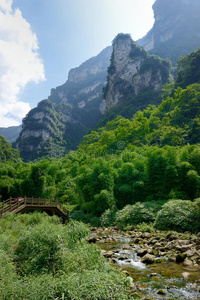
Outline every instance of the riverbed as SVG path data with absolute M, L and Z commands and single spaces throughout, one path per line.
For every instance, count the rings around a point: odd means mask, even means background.
M 175 261 L 171 261 L 166 255 L 159 256 L 158 253 L 154 256 L 155 260 L 150 264 L 142 263 L 142 257 L 138 255 L 140 249 L 145 246 L 132 242 L 134 241 L 132 233 L 106 229 L 99 229 L 92 234 L 96 234 L 96 244 L 104 251 L 103 254 L 114 266 L 122 271 L 130 278 L 132 295 L 140 299 L 150 300 L 159 299 L 168 299 L 193 300 L 200 299 L 200 270 L 199 266 L 186 266 L 182 263 L 178 263 Z M 188 275 L 184 279 L 182 274 Z

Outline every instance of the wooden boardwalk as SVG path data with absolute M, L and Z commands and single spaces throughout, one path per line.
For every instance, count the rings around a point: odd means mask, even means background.
M 5 213 L 10 212 L 14 214 L 17 214 L 22 212 L 26 213 L 30 211 L 39 210 L 44 211 L 48 214 L 52 216 L 53 215 L 57 215 L 62 218 L 64 222 L 68 221 L 69 217 L 69 212 L 65 209 L 63 205 L 56 200 L 48 199 L 33 198 L 24 197 L 14 198 L 10 197 L 9 199 L 4 201 L 0 203 L 0 217 L 2 217 Z

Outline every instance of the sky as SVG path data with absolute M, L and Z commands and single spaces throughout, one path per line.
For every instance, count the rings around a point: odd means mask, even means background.
M 30 109 L 36 107 L 38 102 L 44 99 L 47 99 L 50 94 L 51 88 L 54 88 L 65 83 L 68 77 L 68 73 L 71 68 L 75 68 L 88 59 L 96 55 L 112 43 L 112 41 L 118 33 L 129 33 L 135 41 L 143 36 L 152 28 L 154 21 L 152 7 L 155 0 L 0 0 L 0 127 L 6 127 L 19 125 Z

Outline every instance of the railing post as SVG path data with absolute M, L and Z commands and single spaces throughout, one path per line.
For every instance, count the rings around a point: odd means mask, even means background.
M 2 201 L 2 215 L 4 212 L 4 201 Z
M 46 198 L 44 198 L 44 204 L 46 207 Z
M 33 205 L 33 196 L 31 199 L 31 205 Z
M 9 211 L 11 211 L 11 205 L 12 197 L 10 195 L 9 204 Z
M 26 206 L 27 199 L 25 195 L 24 199 L 24 203 Z
M 17 199 L 17 206 L 19 209 L 19 196 Z

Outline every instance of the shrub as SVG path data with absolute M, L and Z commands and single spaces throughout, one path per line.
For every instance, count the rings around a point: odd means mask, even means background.
M 121 210 L 116 213 L 116 224 L 120 226 L 133 225 L 137 225 L 142 223 L 145 222 L 147 223 L 152 222 L 155 220 L 155 216 L 152 208 L 145 208 L 144 204 L 139 202 L 135 203 L 137 204 L 132 205 L 128 205 L 126 206 Z
M 125 300 L 132 299 L 128 295 L 128 285 L 130 285 L 129 281 L 123 275 L 113 271 L 112 270 L 104 272 L 100 272 L 96 270 L 92 271 L 89 270 L 84 273 L 70 274 L 70 276 L 63 275 L 59 280 L 58 294 L 63 295 L 64 299 L 78 300 L 82 299 L 87 300 L 95 300 L 93 299 L 100 300 Z
M 59 261 L 62 259 L 58 255 L 60 249 L 61 249 L 64 242 L 64 237 L 61 225 L 57 226 L 49 224 L 40 224 L 28 229 L 30 230 L 25 229 L 18 241 L 18 246 L 16 250 L 17 259 L 19 263 L 20 267 L 20 271 L 25 274 L 40 273 L 55 271 L 58 267 Z
M 141 223 L 143 224 L 137 225 L 137 229 L 142 232 L 153 232 L 154 230 L 153 223 L 151 224 Z
M 5 300 L 10 299 L 14 300 L 23 299 L 65 299 L 72 300 L 85 299 L 91 300 L 98 299 L 105 300 L 110 299 L 114 300 L 129 299 L 129 283 L 125 275 L 113 269 L 111 265 L 107 263 L 105 258 L 101 254 L 100 249 L 95 245 L 88 244 L 84 239 L 88 234 L 88 229 L 86 225 L 72 220 L 65 227 L 60 223 L 58 218 L 46 216 L 45 214 L 34 213 L 26 215 L 13 215 L 9 214 L 0 219 L 0 233 L 3 233 L 3 239 L 0 245 L 5 251 L 0 248 L 0 298 Z
M 105 211 L 102 215 L 100 219 L 101 225 L 102 226 L 106 227 L 113 226 L 115 223 L 116 216 L 116 212 L 112 210 L 109 209 Z
M 198 204 L 198 199 L 196 202 L 192 202 L 188 200 L 171 200 L 164 204 L 162 208 L 158 213 L 156 217 L 155 224 L 156 229 L 165 230 L 188 231 L 194 232 L 198 232 L 200 229 L 200 207 Z

